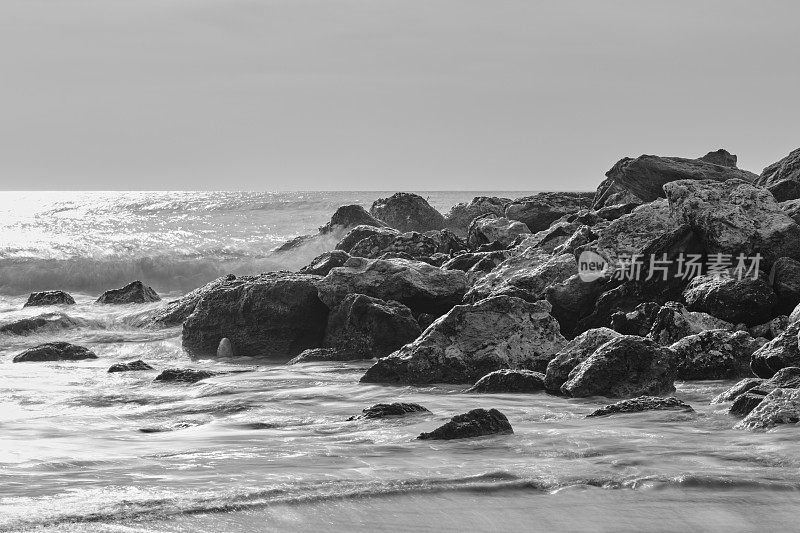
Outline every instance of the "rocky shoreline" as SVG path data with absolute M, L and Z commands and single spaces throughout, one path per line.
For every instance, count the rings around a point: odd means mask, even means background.
M 141 321 L 148 327 L 182 327 L 183 350 L 195 357 L 261 357 L 281 362 L 376 360 L 360 379 L 366 383 L 415 385 L 462 384 L 472 393 L 536 393 L 580 397 L 602 396 L 617 401 L 592 416 L 652 410 L 692 410 L 672 397 L 676 380 L 735 379 L 743 380 L 714 401 L 731 404 L 732 427 L 757 431 L 800 421 L 800 293 L 800 148 L 758 175 L 736 168 L 736 157 L 721 149 L 696 159 L 647 155 L 618 161 L 594 193 L 546 192 L 518 199 L 478 197 L 443 216 L 418 195 L 402 193 L 376 200 L 369 212 L 358 205 L 340 207 L 316 235 L 299 236 L 275 250 L 275 255 L 334 236 L 338 243 L 297 272 L 282 271 L 250 276 L 224 276 L 148 314 Z M 502 412 L 474 410 L 423 438 L 456 438 L 514 431 Z M 159 295 L 139 281 L 101 295 L 97 304 L 134 304 L 159 302 Z M 53 345 L 19 361 L 75 359 L 88 356 L 81 347 Z M 75 304 L 69 294 L 55 291 L 32 294 L 26 306 Z M 4 327 L 7 334 L 23 334 L 55 318 L 44 318 Z M 173 369 L 172 381 L 194 382 L 206 376 Z

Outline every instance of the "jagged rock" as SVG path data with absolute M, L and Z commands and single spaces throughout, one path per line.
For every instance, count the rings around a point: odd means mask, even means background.
M 627 313 L 623 312 L 614 313 L 611 318 L 612 329 L 624 335 L 634 335 L 643 337 L 648 335 L 652 328 L 661 307 L 657 302 L 645 302 L 636 307 L 633 311 Z
M 759 378 L 744 378 L 722 393 L 721 393 L 712 399 L 711 404 L 715 404 L 729 402 L 733 401 L 740 396 L 746 393 L 750 390 L 757 387 L 765 381 Z
M 796 200 L 793 200 L 782 202 L 779 205 L 782 211 L 799 225 L 800 225 L 800 199 Z
M 567 382 L 560 389 L 566 395 L 574 397 L 583 397 L 599 395 L 611 397 L 632 397 L 642 395 L 658 395 L 675 391 L 674 383 L 676 376 L 676 355 L 673 351 L 650 340 L 634 336 L 621 336 L 602 345 L 588 358 L 573 369 Z
M 572 340 L 547 363 L 545 375 L 545 387 L 550 393 L 560 394 L 562 385 L 568 381 L 570 372 L 587 359 L 601 346 L 614 339 L 621 337 L 622 335 L 608 328 L 599 328 L 586 331 Z
M 800 322 L 796 322 L 789 325 L 785 332 L 761 347 L 751 357 L 751 368 L 754 374 L 763 378 L 771 378 L 775 373 L 784 368 L 800 366 L 800 346 L 798 342 L 798 334 L 800 330 Z
M 746 277 L 742 279 L 705 275 L 694 278 L 683 293 L 689 310 L 694 311 L 704 312 L 722 320 L 733 323 L 744 323 L 748 326 L 758 325 L 772 318 L 777 299 L 773 290 L 765 280 Z
M 170 327 L 181 325 L 186 318 L 193 312 L 197 304 L 204 295 L 218 289 L 236 282 L 236 275 L 229 274 L 216 279 L 201 287 L 190 292 L 179 299 L 171 301 L 163 309 L 159 309 L 153 316 L 150 323 L 155 326 L 164 327 Z
M 314 348 L 305 350 L 295 357 L 289 360 L 286 364 L 291 365 L 310 362 L 324 362 L 347 361 L 355 360 L 360 358 L 349 353 L 333 348 Z
M 298 272 L 302 273 L 323 276 L 327 275 L 331 269 L 341 266 L 351 257 L 347 252 L 340 250 L 333 250 L 322 254 L 313 259 L 309 264 L 301 268 Z
M 551 314 L 558 320 L 562 332 L 568 339 L 575 336 L 574 331 L 579 320 L 586 314 L 587 310 L 591 310 L 598 299 L 607 289 L 610 281 L 602 277 L 591 281 L 584 281 L 578 273 L 561 282 L 550 285 L 544 291 L 545 298 L 552 306 Z
M 176 382 L 195 383 L 213 376 L 217 375 L 217 373 L 205 370 L 172 368 L 163 371 L 153 380 L 156 382 Z
M 237 356 L 257 356 L 288 359 L 307 349 L 321 346 L 328 317 L 328 309 L 320 300 L 317 294 L 317 284 L 321 277 L 282 271 L 267 273 L 256 276 L 244 276 L 215 287 L 202 296 L 191 315 L 183 323 L 183 348 L 193 356 L 215 356 L 221 339 L 227 336 Z
M 744 419 L 734 426 L 735 429 L 760 430 L 766 430 L 782 424 L 795 424 L 800 421 L 800 390 L 777 388 L 768 394 Z
M 564 242 L 553 249 L 553 254 L 556 255 L 567 253 L 575 255 L 577 250 L 581 249 L 594 242 L 598 239 L 598 236 L 591 227 L 587 225 L 584 225 L 579 227 L 571 237 L 567 238 Z
M 44 328 L 50 330 L 68 329 L 82 325 L 82 322 L 67 315 L 59 313 L 46 313 L 33 317 L 20 319 L 1 325 L 0 326 L 0 333 L 18 335 L 27 335 Z
M 546 229 L 554 222 L 564 216 L 590 207 L 593 200 L 593 193 L 549 192 L 542 192 L 531 196 L 515 199 L 506 206 L 504 216 L 509 219 L 523 222 L 531 232 L 537 232 Z
M 474 409 L 467 413 L 455 416 L 450 421 L 429 433 L 421 433 L 417 438 L 421 440 L 447 440 L 477 437 L 498 434 L 510 434 L 514 431 L 506 416 L 496 409 Z
M 694 411 L 692 407 L 684 402 L 674 397 L 666 397 L 640 396 L 635 398 L 620 401 L 600 408 L 587 415 L 587 418 L 592 417 L 598 417 L 619 414 L 635 413 L 656 410 L 665 410 L 691 412 Z
M 562 220 L 554 223 L 546 229 L 528 236 L 521 235 L 518 243 L 509 247 L 521 250 L 532 247 L 546 253 L 553 254 L 555 250 L 565 245 L 581 227 L 581 223 Z M 489 245 L 484 245 L 478 249 L 483 249 Z
M 420 335 L 421 331 L 409 308 L 395 301 L 385 301 L 361 294 L 349 294 L 329 315 L 323 347 L 332 348 L 350 355 L 350 359 L 380 358 L 390 354 L 404 345 L 413 341 Z
M 501 369 L 531 369 L 531 364 L 539 358 L 550 357 L 561 349 L 567 343 L 559 331 L 558 324 L 549 313 L 551 307 L 545 300 L 533 303 L 507 296 L 497 296 L 482 300 L 474 304 L 457 306 L 426 329 L 418 339 L 385 358 L 378 360 L 362 377 L 361 382 L 425 384 L 430 383 L 473 383 L 490 372 Z
M 318 283 L 319 298 L 331 309 L 337 307 L 350 293 L 360 293 L 387 301 L 394 300 L 404 304 L 417 313 L 430 313 L 438 316 L 446 312 L 461 300 L 466 291 L 466 274 L 457 270 L 443 270 L 423 262 L 400 259 L 390 259 L 386 260 L 351 257 L 343 266 L 334 269 Z
M 114 364 L 108 369 L 108 373 L 112 373 L 132 371 L 138 371 L 153 370 L 153 367 L 141 360 L 134 361 L 123 363 L 118 363 Z
M 703 159 L 689 159 L 673 157 L 663 157 L 648 155 L 643 155 L 634 159 L 626 157 L 617 162 L 605 175 L 617 185 L 629 191 L 637 197 L 649 202 L 664 196 L 664 186 L 674 181 L 697 181 L 701 180 L 722 182 L 733 179 L 738 179 L 752 183 L 756 178 L 755 174 L 732 167 L 715 164 Z
M 666 302 L 659 310 L 648 337 L 665 346 L 669 346 L 686 337 L 700 333 L 704 331 L 720 329 L 732 332 L 736 327 L 730 323 L 701 312 L 689 312 L 682 303 L 674 302 Z
M 488 214 L 492 214 L 502 217 L 505 211 L 505 205 L 512 201 L 507 198 L 479 196 L 474 198 L 468 203 L 460 203 L 454 206 L 451 210 L 445 217 L 445 227 L 451 230 L 461 237 L 466 237 L 471 222 L 477 217 Z
M 105 291 L 96 302 L 102 304 L 118 304 L 147 303 L 160 301 L 161 299 L 155 291 L 138 280 L 130 283 L 122 288 Z
M 799 321 L 800 321 L 800 303 L 792 312 L 789 317 L 789 324 L 793 324 Z
M 772 287 L 777 297 L 777 303 L 775 311 L 784 314 L 789 314 L 796 306 L 800 305 L 800 261 L 786 257 L 778 259 L 774 264 L 771 275 L 772 283 Z
M 529 393 L 544 391 L 544 380 L 545 376 L 544 373 L 527 370 L 514 370 L 505 369 L 492 372 L 479 379 L 467 392 L 484 393 Z
M 421 330 L 421 331 L 425 331 L 438 317 L 428 313 L 420 313 L 416 318 Z
M 789 316 L 781 315 L 763 324 L 749 328 L 748 331 L 753 338 L 758 338 L 760 337 L 769 340 L 776 338 L 786 330 L 790 324 Z
M 654 240 L 674 230 L 679 226 L 672 215 L 668 202 L 662 199 L 639 206 L 630 213 L 613 221 L 604 228 L 597 231 L 599 236 L 596 243 L 592 244 L 593 249 L 613 265 L 619 264 L 620 260 L 628 258 L 634 255 L 643 255 L 646 247 Z
M 737 156 L 728 152 L 723 149 L 719 149 L 711 152 L 697 159 L 714 164 L 733 168 L 737 168 Z
M 388 198 L 382 198 L 375 201 L 370 210 L 371 215 L 392 227 L 402 232 L 415 231 L 422 232 L 441 229 L 445 227 L 444 217 L 423 198 L 417 194 L 401 192 L 395 194 Z
M 524 223 L 493 215 L 483 215 L 473 220 L 468 229 L 467 243 L 470 248 L 474 249 L 482 245 L 497 242 L 506 247 L 515 241 L 519 235 L 524 235 L 532 233 Z
M 677 378 L 683 380 L 709 380 L 738 378 L 744 376 L 751 376 L 751 371 L 749 366 L 751 355 L 764 343 L 752 338 L 747 332 L 741 331 L 731 332 L 723 330 L 707 330 L 695 335 L 687 336 L 669 347 L 677 354 Z
M 13 363 L 24 362 L 40 362 L 70 360 L 97 359 L 96 354 L 87 348 L 65 342 L 54 342 L 39 345 L 26 350 L 17 355 L 13 359 Z
M 348 418 L 349 421 L 364 419 L 378 419 L 393 418 L 422 413 L 431 413 L 428 409 L 416 403 L 405 403 L 398 402 L 389 404 L 382 403 L 363 409 L 362 414 Z
M 800 181 L 800 149 L 796 149 L 779 161 L 764 168 L 761 174 L 757 179 L 756 184 L 763 187 L 768 187 L 784 180 Z
M 717 403 L 725 401 L 733 401 L 729 411 L 731 415 L 743 417 L 750 413 L 770 392 L 776 389 L 800 389 L 800 368 L 794 367 L 788 367 L 780 370 L 769 380 L 759 379 L 743 380 L 714 399 L 711 403 Z
M 594 196 L 592 205 L 592 209 L 600 210 L 606 207 L 623 204 L 630 204 L 639 205 L 644 201 L 626 189 L 620 186 L 611 178 L 605 178 L 598 187 Z
M 640 200 L 635 202 L 619 203 L 605 206 L 596 211 L 597 216 L 608 221 L 612 221 L 632 212 L 637 207 L 643 203 Z
M 365 239 L 375 236 L 384 236 L 388 237 L 400 235 L 400 232 L 391 228 L 377 227 L 366 225 L 360 225 L 349 230 L 337 244 L 335 249 L 349 253 L 356 244 Z
M 23 307 L 39 306 L 62 305 L 74 305 L 75 301 L 72 296 L 63 291 L 57 290 L 56 291 L 32 292 Z
M 507 250 L 496 250 L 498 251 L 476 252 L 468 252 L 459 254 L 450 259 L 443 264 L 442 268 L 446 270 L 459 270 L 477 275 L 491 271 L 511 255 L 511 252 Z
M 800 181 L 790 180 L 782 180 L 767 187 L 768 190 L 778 202 L 783 202 L 793 200 L 800 198 Z
M 670 206 L 678 219 L 690 225 L 701 237 L 709 254 L 731 254 L 735 262 L 741 253 L 748 258 L 760 252 L 766 267 L 782 257 L 800 258 L 800 226 L 783 211 L 770 192 L 739 179 L 720 182 L 703 180 L 698 181 L 675 181 L 664 186 Z
M 387 227 L 385 223 L 375 218 L 360 205 L 347 205 L 339 207 L 325 226 L 319 228 L 320 234 L 341 233 L 344 229 L 360 226 Z
M 401 234 L 376 234 L 365 238 L 353 245 L 349 252 L 352 257 L 378 258 L 387 255 L 404 255 L 413 259 L 430 257 L 436 254 L 448 254 L 463 250 L 467 247 L 461 240 L 448 230 L 428 232 L 424 234 L 416 232 L 408 232 Z

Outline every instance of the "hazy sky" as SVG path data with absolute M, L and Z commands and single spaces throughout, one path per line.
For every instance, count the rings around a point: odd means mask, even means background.
M 0 0 L 0 189 L 223 189 L 502 190 L 593 189 L 618 158 L 648 153 L 696 157 L 721 146 L 739 155 L 740 167 L 756 171 L 800 146 L 800 2 L 709 1 L 289 0 Z

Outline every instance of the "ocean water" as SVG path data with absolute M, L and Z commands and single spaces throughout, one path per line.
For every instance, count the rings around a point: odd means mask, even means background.
M 0 324 L 49 311 L 70 316 L 69 328 L 55 323 L 28 336 L 0 335 L 0 531 L 355 531 L 741 531 L 793 529 L 800 496 L 800 432 L 792 426 L 765 433 L 734 431 L 725 405 L 710 405 L 710 399 L 732 383 L 723 381 L 678 383 L 676 395 L 695 407 L 696 413 L 661 412 L 586 420 L 585 415 L 606 402 L 601 398 L 574 400 L 545 395 L 474 395 L 461 386 L 401 387 L 357 383 L 369 362 L 284 365 L 256 359 L 192 360 L 180 349 L 180 329 L 152 330 L 136 327 L 138 313 L 155 306 L 97 306 L 92 303 L 99 293 L 140 277 L 167 298 L 177 296 L 224 272 L 248 273 L 299 266 L 316 249 L 275 260 L 268 251 L 289 238 L 316 231 L 339 205 L 356 202 L 367 206 L 383 193 L 186 193 L 0 193 Z M 449 442 L 416 441 L 415 436 L 477 406 L 502 410 L 515 428 L 514 435 Z M 193 384 L 156 384 L 156 371 L 107 374 L 111 363 L 143 359 L 156 368 L 189 367 L 240 371 Z M 52 339 L 87 345 L 99 355 L 96 361 L 11 364 L 12 357 L 23 349 Z M 346 421 L 375 402 L 416 401 L 432 413 L 396 421 Z M 67 308 L 21 308 L 29 291 L 57 288 L 71 291 L 78 303 Z M 478 193 L 425 193 L 442 212 Z

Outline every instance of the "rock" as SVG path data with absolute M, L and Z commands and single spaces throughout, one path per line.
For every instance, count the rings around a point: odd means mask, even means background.
M 321 277 L 284 271 L 266 273 L 259 276 L 243 276 L 230 281 L 209 291 L 200 299 L 191 315 L 184 321 L 182 341 L 184 349 L 193 356 L 215 356 L 221 340 L 224 336 L 229 339 L 237 356 L 258 356 L 287 360 L 308 348 L 320 347 L 322 342 L 328 317 L 328 309 L 320 300 L 317 294 L 317 285 Z
M 751 368 L 754 374 L 763 378 L 770 378 L 783 368 L 800 366 L 800 346 L 798 342 L 798 334 L 800 330 L 800 322 L 796 322 L 788 326 L 785 332 L 767 343 L 753 353 L 751 360 Z
M 360 205 L 347 205 L 339 207 L 325 226 L 319 228 L 320 234 L 341 233 L 347 229 L 359 226 L 388 227 L 385 223 L 375 218 Z
M 333 250 L 322 254 L 313 259 L 310 263 L 299 270 L 300 273 L 324 276 L 328 274 L 332 268 L 340 267 L 351 257 L 347 252 L 340 250 Z
M 561 282 L 550 285 L 544 291 L 545 298 L 552 306 L 551 314 L 558 320 L 563 334 L 568 338 L 572 338 L 581 332 L 575 332 L 578 321 L 586 315 L 587 310 L 591 310 L 598 299 L 607 289 L 610 281 L 602 277 L 592 281 L 584 281 L 578 273 Z
M 460 270 L 467 273 L 472 282 L 484 273 L 491 271 L 510 256 L 511 252 L 504 250 L 497 251 L 479 252 L 468 252 L 457 255 L 445 262 L 441 267 L 446 270 Z
M 701 237 L 709 254 L 731 254 L 734 261 L 742 254 L 746 259 L 760 253 L 767 267 L 783 256 L 800 260 L 800 226 L 784 212 L 773 196 L 766 190 L 741 180 L 731 180 L 724 182 L 702 181 L 675 181 L 664 186 L 664 190 L 677 219 L 689 224 Z
M 592 209 L 600 210 L 606 207 L 615 205 L 628 204 L 640 205 L 644 201 L 626 189 L 620 186 L 611 178 L 605 178 L 598 187 L 594 196 L 592 205 Z
M 390 228 L 376 227 L 366 225 L 362 225 L 351 228 L 337 244 L 335 249 L 349 253 L 357 243 L 365 239 L 375 236 L 392 236 L 401 235 L 398 231 Z
M 701 312 L 689 312 L 682 303 L 674 302 L 666 302 L 659 310 L 648 337 L 665 346 L 671 345 L 686 337 L 710 330 L 722 329 L 728 331 L 733 331 L 736 327 L 730 323 Z
M 395 301 L 385 301 L 361 294 L 349 294 L 329 315 L 323 347 L 330 348 L 349 354 L 349 359 L 363 359 L 384 357 L 417 338 L 421 331 L 409 308 Z
M 772 318 L 777 299 L 773 290 L 765 280 L 747 277 L 740 279 L 705 275 L 694 278 L 684 292 L 688 310 L 704 312 L 722 320 L 733 323 L 744 323 L 748 326 L 758 325 Z
M 621 336 L 602 345 L 589 357 L 573 369 L 567 382 L 560 389 L 566 395 L 574 397 L 585 397 L 599 395 L 611 397 L 631 397 L 643 395 L 658 395 L 673 392 L 676 375 L 676 355 L 673 351 L 650 340 L 634 336 Z
M 643 337 L 649 334 L 661 308 L 659 304 L 655 302 L 645 302 L 636 307 L 633 311 L 627 313 L 623 312 L 614 313 L 611 318 L 612 329 L 624 335 L 634 335 Z
M 786 330 L 790 324 L 789 316 L 781 315 L 766 323 L 748 328 L 748 331 L 753 338 L 758 338 L 760 337 L 769 340 L 776 338 Z
M 768 190 L 778 202 L 784 202 L 800 198 L 800 181 L 790 180 L 782 180 L 767 187 Z
M 70 360 L 98 359 L 96 354 L 87 348 L 65 342 L 53 342 L 44 344 L 25 350 L 13 358 L 13 363 L 24 362 L 40 362 Z
M 755 183 L 763 187 L 768 187 L 784 180 L 800 181 L 800 148 L 793 151 L 787 156 L 777 162 L 765 167 Z
M 468 246 L 474 249 L 482 245 L 490 243 L 497 242 L 506 247 L 513 243 L 518 236 L 532 233 L 524 223 L 493 215 L 484 215 L 473 220 L 469 227 L 468 231 L 467 242 Z
M 112 373 L 134 371 L 138 371 L 153 370 L 153 367 L 141 360 L 137 360 L 129 362 L 113 364 L 108 370 L 108 373 Z
M 462 299 L 466 291 L 466 274 L 457 270 L 443 270 L 423 262 L 400 259 L 369 259 L 352 257 L 341 267 L 335 268 L 317 284 L 320 299 L 330 308 L 334 309 L 351 293 L 363 294 L 387 301 L 394 300 L 407 306 L 415 313 L 430 313 L 438 316 L 448 311 Z
M 796 200 L 793 200 L 782 202 L 779 205 L 782 211 L 793 220 L 800 225 L 800 199 Z
M 740 417 L 745 417 L 762 402 L 766 395 L 767 394 L 757 388 L 756 388 L 744 393 L 735 398 L 729 410 L 729 415 Z
M 441 229 L 445 227 L 444 217 L 423 198 L 417 194 L 400 192 L 388 198 L 382 198 L 375 201 L 370 210 L 371 215 L 392 227 L 402 232 L 415 231 L 422 232 Z
M 694 412 L 693 408 L 684 402 L 674 397 L 666 397 L 640 396 L 635 398 L 620 401 L 600 408 L 587 415 L 587 418 L 592 417 L 598 417 L 619 414 L 635 413 L 656 410 L 668 410 L 675 411 Z
M 800 303 L 800 261 L 785 257 L 779 259 L 774 263 L 771 275 L 772 287 L 777 297 L 777 302 L 775 311 L 782 314 L 790 314 Z
M 164 308 L 157 310 L 150 321 L 150 325 L 161 327 L 172 327 L 181 325 L 184 321 L 194 310 L 197 304 L 203 296 L 209 293 L 233 283 L 238 283 L 234 274 L 229 274 L 216 279 L 201 287 L 190 292 L 179 299 L 171 301 Z
M 766 430 L 782 424 L 796 424 L 800 419 L 800 390 L 778 388 L 769 393 L 744 419 L 734 426 L 735 429 L 760 430 Z
M 137 280 L 130 283 L 122 288 L 105 291 L 98 299 L 95 303 L 106 304 L 139 304 L 144 303 L 157 302 L 162 300 L 152 288 L 145 286 L 142 282 Z
M 530 369 L 541 358 L 550 358 L 567 343 L 559 332 L 558 324 L 549 313 L 551 306 L 545 301 L 530 303 L 515 297 L 497 296 L 482 300 L 474 304 L 457 306 L 426 329 L 418 339 L 385 358 L 378 360 L 362 377 L 361 382 L 426 384 L 431 383 L 473 383 L 490 372 L 501 369 Z
M 403 255 L 411 259 L 427 258 L 439 253 L 449 254 L 466 249 L 465 243 L 447 230 L 442 230 L 424 233 L 408 232 L 401 234 L 375 234 L 362 239 L 350 248 L 350 255 L 355 257 L 378 258 L 387 254 L 394 255 Z
M 513 434 L 513 429 L 505 415 L 495 409 L 474 409 L 467 413 L 455 416 L 450 421 L 429 433 L 422 433 L 417 437 L 421 440 L 447 440 L 477 437 L 498 434 Z
M 18 335 L 27 335 L 35 332 L 41 329 L 54 330 L 67 329 L 83 325 L 83 322 L 61 313 L 46 313 L 33 317 L 20 319 L 1 325 L 0 326 L 0 333 Z
M 599 236 L 597 242 L 592 245 L 592 249 L 613 265 L 618 265 L 621 259 L 627 259 L 634 255 L 643 255 L 646 247 L 654 240 L 674 230 L 679 226 L 672 215 L 668 202 L 663 199 L 639 206 L 630 213 L 613 221 L 606 227 L 597 231 Z
M 714 164 L 732 168 L 737 168 L 737 156 L 730 153 L 723 149 L 720 149 L 709 153 L 704 156 L 697 159 L 699 160 Z
M 637 207 L 643 203 L 640 200 L 636 202 L 620 203 L 605 206 L 596 211 L 597 216 L 608 221 L 612 221 L 632 212 Z
M 695 335 L 688 336 L 678 341 L 670 347 L 677 355 L 677 378 L 683 380 L 706 380 L 731 379 L 752 375 L 749 365 L 751 356 L 764 343 L 752 338 L 747 332 L 741 331 L 731 332 L 723 330 L 707 330 Z
M 193 369 L 172 368 L 163 371 L 153 380 L 156 382 L 176 382 L 195 383 L 200 381 L 217 375 L 217 373 L 209 371 Z
M 644 201 L 649 202 L 664 197 L 664 185 L 677 181 L 707 181 L 722 182 L 734 179 L 738 179 L 751 184 L 757 177 L 753 174 L 733 167 L 715 164 L 703 159 L 689 159 L 673 157 L 663 157 L 648 155 L 643 155 L 634 159 L 626 157 L 617 162 L 605 175 L 617 185 L 625 189 Z
M 567 381 L 572 370 L 592 355 L 598 348 L 611 340 L 621 337 L 622 335 L 608 328 L 599 328 L 584 332 L 571 341 L 547 363 L 545 375 L 545 387 L 548 392 L 560 394 L 562 385 Z
M 382 403 L 363 409 L 362 414 L 348 418 L 349 421 L 364 419 L 379 419 L 392 418 L 422 413 L 431 413 L 428 409 L 416 403 L 394 403 L 388 404 Z
M 734 400 L 738 397 L 752 389 L 762 384 L 765 380 L 758 378 L 744 378 L 738 382 L 733 386 L 711 400 L 711 404 L 715 404 L 729 402 Z
M 729 411 L 731 415 L 742 417 L 747 415 L 771 392 L 776 389 L 800 389 L 800 368 L 794 367 L 788 367 L 780 370 L 771 378 L 767 380 L 755 378 L 741 381 L 714 399 L 711 403 L 717 403 L 725 401 L 734 401 Z
M 544 380 L 545 376 L 544 373 L 527 370 L 514 370 L 505 369 L 492 372 L 479 379 L 467 392 L 484 393 L 529 393 L 544 391 Z
M 799 321 L 800 321 L 800 303 L 792 312 L 789 317 L 789 324 L 793 324 Z
M 532 233 L 547 229 L 551 224 L 565 215 L 573 213 L 591 206 L 594 194 L 590 193 L 556 192 L 542 192 L 531 196 L 515 199 L 506 206 L 504 216 L 508 219 L 523 222 Z
M 32 292 L 23 307 L 39 306 L 62 305 L 74 305 L 75 301 L 72 296 L 63 291 L 57 290 L 56 291 Z
M 505 211 L 505 205 L 512 201 L 506 198 L 479 196 L 474 198 L 470 203 L 460 203 L 454 206 L 451 210 L 445 217 L 445 227 L 451 230 L 462 238 L 467 236 L 469 226 L 474 219 L 482 215 L 491 214 L 502 217 Z
M 348 352 L 344 352 L 333 348 L 313 348 L 305 350 L 300 354 L 287 362 L 287 365 L 292 365 L 300 363 L 317 362 L 336 362 L 360 359 Z
M 222 338 L 219 343 L 216 354 L 217 358 L 231 358 L 235 355 L 232 343 L 229 338 Z

